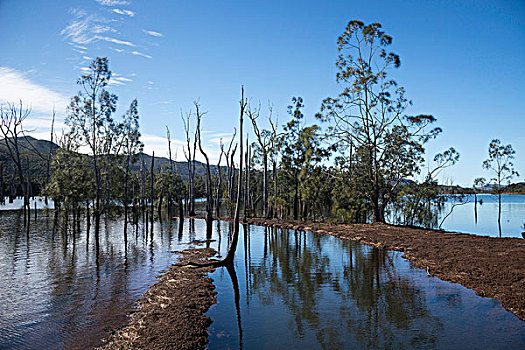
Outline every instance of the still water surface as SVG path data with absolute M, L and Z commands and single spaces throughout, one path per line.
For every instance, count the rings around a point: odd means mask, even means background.
M 475 208 L 474 195 L 467 195 L 464 200 L 465 204 L 458 205 L 454 207 L 451 214 L 444 222 L 442 228 L 451 231 L 469 233 L 495 237 L 499 237 L 498 218 L 498 195 L 480 194 L 476 196 L 478 202 Z M 522 237 L 521 232 L 525 232 L 525 195 L 502 195 L 501 220 L 502 237 Z M 449 213 L 454 203 L 445 203 L 444 209 L 441 213 L 441 217 Z M 477 221 L 476 219 L 475 210 L 476 208 L 477 212 Z
M 496 299 L 482 298 L 460 285 L 446 282 L 427 276 L 425 271 L 415 268 L 397 252 L 386 251 L 333 237 L 295 231 L 245 226 L 235 261 L 235 274 L 219 268 L 212 275 L 218 290 L 217 303 L 207 313 L 214 321 L 210 327 L 209 349 L 243 348 L 252 349 L 360 349 L 409 348 L 448 349 L 452 348 L 471 349 L 525 349 L 525 323 L 502 308 Z M 239 303 L 235 305 L 237 287 L 239 291 Z M 235 278 L 239 282 L 236 289 Z
M 442 348 L 454 347 L 525 348 L 525 323 L 506 311 L 493 299 L 477 297 L 473 292 L 458 285 L 427 277 L 425 272 L 414 268 L 397 253 L 385 251 L 330 237 L 301 232 L 273 230 L 252 226 L 243 228 L 235 261 L 238 295 L 237 309 L 230 274 L 222 267 L 212 274 L 218 293 L 218 303 L 207 313 L 214 321 L 210 328 L 210 349 L 237 348 L 241 342 L 244 348 L 380 348 L 389 347 Z M 129 233 L 128 248 L 124 249 L 122 220 L 103 220 L 99 238 L 100 246 L 98 255 L 95 248 L 93 229 L 88 236 L 82 223 L 79 230 L 54 225 L 53 216 L 40 213 L 27 232 L 24 228 L 21 213 L 17 211 L 2 211 L 0 215 L 0 343 L 0 349 L 71 349 L 96 347 L 111 329 L 123 325 L 134 304 L 155 280 L 154 276 L 177 260 L 173 251 L 195 246 L 189 242 L 205 239 L 205 224 L 203 220 L 186 220 L 183 232 L 179 236 L 177 220 L 155 223 L 152 231 L 142 227 Z M 224 256 L 230 239 L 231 224 L 222 222 L 214 224 L 212 247 Z

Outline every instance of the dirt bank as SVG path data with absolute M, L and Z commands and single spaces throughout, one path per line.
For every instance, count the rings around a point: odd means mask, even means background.
M 178 264 L 173 266 L 160 277 L 158 282 L 151 287 L 138 302 L 137 311 L 131 315 L 130 323 L 108 338 L 107 345 L 101 349 L 204 349 L 208 341 L 208 335 L 207 330 L 212 321 L 204 314 L 212 304 L 216 303 L 216 291 L 211 279 L 205 276 L 209 273 L 214 271 L 214 267 L 206 267 L 178 266 L 191 261 L 197 261 L 215 255 L 215 250 L 207 248 L 205 249 L 192 249 L 184 250 Z
M 525 240 L 520 238 L 495 238 L 464 234 L 446 233 L 441 231 L 402 227 L 383 224 L 352 224 L 348 225 L 317 223 L 306 223 L 297 221 L 270 220 L 257 218 L 245 220 L 250 224 L 280 227 L 298 230 L 312 231 L 322 234 L 328 234 L 344 239 L 349 239 L 377 247 L 404 252 L 404 257 L 413 262 L 415 266 L 425 269 L 429 274 L 450 282 L 459 283 L 468 288 L 473 289 L 479 296 L 497 298 L 506 309 L 518 316 L 521 320 L 525 320 Z

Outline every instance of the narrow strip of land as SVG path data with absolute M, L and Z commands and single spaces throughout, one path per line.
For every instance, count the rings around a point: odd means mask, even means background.
M 207 329 L 213 320 L 203 314 L 216 302 L 216 291 L 211 279 L 205 276 L 214 271 L 214 267 L 198 267 L 188 266 L 187 263 L 200 261 L 204 258 L 214 256 L 216 251 L 209 248 L 184 250 L 178 264 L 174 265 L 159 278 L 158 282 L 149 289 L 138 302 L 137 311 L 131 315 L 130 323 L 110 336 L 104 349 L 204 349 L 208 341 Z
M 490 297 L 500 300 L 504 308 L 513 313 L 521 320 L 525 320 L 525 240 L 520 238 L 494 238 L 469 234 L 447 233 L 442 231 L 395 226 L 384 224 L 347 224 L 307 223 L 299 221 L 275 220 L 252 218 L 244 221 L 250 224 L 316 232 L 316 233 L 332 235 L 342 239 L 348 239 L 380 248 L 404 252 L 404 257 L 409 260 L 417 267 L 425 269 L 431 275 L 450 282 L 459 283 L 468 288 L 473 289 L 479 296 Z

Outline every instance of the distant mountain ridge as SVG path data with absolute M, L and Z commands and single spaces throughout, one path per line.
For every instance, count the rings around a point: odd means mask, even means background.
M 37 139 L 30 136 L 25 136 L 18 139 L 19 148 L 24 170 L 27 169 L 27 163 L 29 163 L 32 177 L 45 177 L 47 164 L 46 160 L 51 149 L 52 154 L 56 154 L 60 146 L 50 141 Z M 0 139 L 0 160 L 3 164 L 4 170 L 4 175 L 9 172 L 14 168 L 14 164 L 9 154 L 9 151 L 6 146 L 4 139 Z M 152 156 L 144 153 L 140 153 L 138 161 L 133 164 L 131 168 L 132 171 L 139 171 L 141 167 L 142 161 L 144 161 L 144 166 L 149 170 L 151 166 Z M 188 169 L 187 162 L 177 162 L 173 161 L 175 172 L 180 174 L 185 181 L 188 177 Z M 165 166 L 169 166 L 170 162 L 168 158 L 155 156 L 154 167 L 155 171 L 159 171 Z M 205 164 L 199 161 L 195 161 L 195 175 L 200 176 L 205 175 Z M 213 176 L 218 173 L 216 165 L 210 163 L 210 169 Z M 223 173 L 226 171 L 226 166 L 220 166 Z

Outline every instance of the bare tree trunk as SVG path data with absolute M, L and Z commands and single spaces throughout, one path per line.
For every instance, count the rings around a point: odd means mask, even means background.
M 244 219 L 245 221 L 249 214 L 249 194 L 248 190 L 249 174 L 249 165 L 248 161 L 249 153 L 249 146 L 248 135 L 247 138 L 246 143 L 245 162 L 246 166 L 245 171 L 244 192 Z
M 31 194 L 31 184 L 30 167 L 28 158 L 26 156 L 27 174 L 27 181 L 26 198 L 27 204 L 26 202 L 27 208 L 27 221 L 29 225 L 30 216 L 31 214 L 30 201 L 29 201 Z
M 3 162 L 0 162 L 0 204 L 4 205 L 5 203 L 5 199 L 4 182 L 4 175 L 3 166 Z
M 51 122 L 50 140 L 50 144 L 47 161 L 46 168 L 46 184 L 49 184 L 50 180 L 50 163 L 51 165 L 53 147 L 54 133 L 55 111 L 56 110 L 53 110 L 52 123 Z M 45 200 L 45 205 L 48 206 L 48 196 L 47 185 L 44 192 L 45 197 L 44 202 Z
M 154 163 L 155 157 L 154 152 L 153 150 L 150 172 L 150 207 L 151 219 L 151 223 L 153 226 L 154 218 Z
M 273 214 L 274 218 L 277 217 L 277 196 L 278 194 L 277 189 L 278 191 L 277 182 L 277 169 L 276 162 L 274 159 L 273 164 L 273 169 L 274 187 L 274 206 L 273 210 L 274 212 Z
M 206 213 L 207 239 L 211 239 L 213 219 L 213 200 L 212 189 L 211 172 L 210 168 L 209 159 L 207 155 L 204 151 L 202 147 L 201 133 L 200 126 L 201 120 L 203 113 L 201 113 L 199 104 L 195 101 L 194 103 L 196 110 L 197 125 L 196 132 L 196 139 L 198 142 L 198 146 L 201 153 L 204 157 L 206 162 L 206 190 L 207 198 Z
M 144 159 L 142 159 L 141 162 L 141 192 L 140 207 L 142 214 L 143 220 L 144 222 L 145 209 L 146 205 L 145 204 L 145 172 L 146 172 Z
M 263 163 L 263 217 L 267 218 L 268 216 L 268 158 L 267 154 L 264 154 Z
M 222 179 L 221 169 L 220 165 L 221 163 L 221 159 L 224 152 L 222 141 L 220 145 L 221 151 L 217 166 L 217 172 L 218 172 L 216 184 L 216 217 L 220 219 L 220 210 L 221 204 L 220 191 Z
M 239 168 L 239 178 L 234 221 L 234 231 L 231 243 L 226 256 L 222 262 L 226 265 L 233 264 L 233 260 L 236 252 L 239 235 L 240 225 L 239 227 L 240 207 L 240 196 L 242 189 L 242 185 L 243 151 L 243 118 L 245 109 L 247 103 L 244 97 L 244 91 L 243 87 L 241 91 L 240 112 L 240 139 L 239 143 L 240 145 Z
M 124 198 L 123 202 L 124 206 L 124 234 L 125 250 L 127 250 L 127 238 L 128 216 L 128 188 L 129 170 L 130 156 L 128 153 L 126 160 L 125 176 L 124 187 Z
M 170 173 L 168 185 L 167 202 L 167 209 L 168 217 L 170 214 L 170 207 L 172 198 L 172 194 L 170 190 L 170 186 L 173 175 L 174 177 L 173 160 L 172 161 L 171 143 L 170 132 L 168 126 L 166 126 L 167 131 L 168 149 L 169 155 Z

